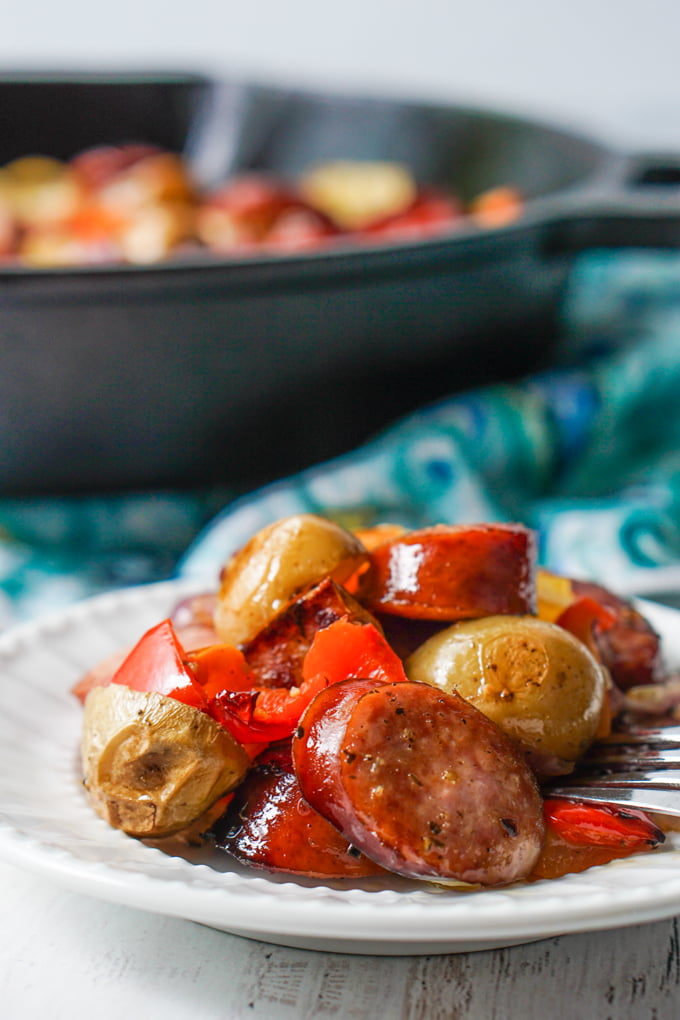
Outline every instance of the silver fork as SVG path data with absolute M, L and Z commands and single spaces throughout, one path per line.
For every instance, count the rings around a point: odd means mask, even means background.
M 624 732 L 616 732 L 594 744 L 579 763 L 575 772 L 567 777 L 559 777 L 543 789 L 546 795 L 596 803 L 611 803 L 680 817 L 680 724 L 666 727 L 636 727 Z

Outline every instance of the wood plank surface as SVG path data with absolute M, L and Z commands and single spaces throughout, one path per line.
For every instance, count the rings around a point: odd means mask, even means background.
M 129 1017 L 169 1020 L 445 1020 L 676 1020 L 680 1015 L 680 939 L 677 919 L 605 932 L 572 935 L 495 951 L 431 957 L 364 957 L 295 950 L 242 939 L 190 923 L 113 905 L 69 891 L 4 864 L 0 866 L 0 1016 L 5 1020 L 125 1020 Z

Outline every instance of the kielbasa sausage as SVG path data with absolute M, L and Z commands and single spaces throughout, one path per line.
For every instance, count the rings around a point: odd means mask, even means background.
M 327 879 L 355 878 L 385 874 L 382 869 L 350 844 L 334 827 L 303 800 L 292 765 L 290 744 L 274 746 L 262 754 L 237 791 L 226 814 L 213 824 L 209 836 L 217 848 L 226 850 L 243 863 L 273 871 Z
M 572 587 L 576 597 L 589 597 L 599 602 L 614 614 L 615 620 L 610 628 L 595 628 L 593 637 L 598 651 L 614 682 L 620 689 L 626 691 L 631 687 L 660 682 L 664 673 L 659 636 L 646 619 L 630 602 L 620 598 L 604 587 L 588 582 L 573 580 Z
M 349 619 L 376 624 L 374 618 L 348 593 L 328 577 L 293 600 L 252 638 L 241 646 L 250 668 L 257 674 L 259 685 L 271 687 L 287 687 L 300 686 L 303 679 L 303 661 L 317 631 L 340 619 Z
M 383 867 L 406 877 L 499 886 L 526 877 L 537 861 L 545 838 L 542 802 L 533 774 L 514 745 L 499 728 L 465 700 L 422 683 L 406 682 L 376 686 L 375 680 L 351 679 L 335 684 L 320 693 L 309 705 L 293 738 L 293 761 L 304 798 L 352 843 Z
M 359 598 L 372 612 L 429 620 L 452 621 L 502 613 L 517 614 L 530 613 L 535 610 L 535 539 L 533 533 L 521 525 L 507 524 L 479 524 L 475 525 L 438 525 L 409 532 L 377 547 L 370 552 L 370 566 L 362 581 Z

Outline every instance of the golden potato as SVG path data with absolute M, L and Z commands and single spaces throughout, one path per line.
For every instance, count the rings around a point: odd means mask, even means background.
M 150 838 L 164 837 L 185 829 L 217 800 L 240 782 L 249 767 L 249 759 L 244 750 L 225 729 L 204 713 L 173 699 L 155 693 L 134 691 L 119 683 L 90 690 L 85 702 L 81 748 L 84 780 L 93 807 L 109 824 L 131 835 Z
M 277 521 L 258 532 L 229 562 L 223 570 L 215 613 L 215 628 L 222 641 L 240 645 L 255 636 L 300 590 L 328 575 L 342 585 L 367 558 L 367 551 L 356 537 L 334 522 L 313 514 L 298 514 Z
M 39 227 L 62 222 L 74 213 L 81 199 L 81 191 L 76 176 L 68 165 L 58 160 L 41 156 L 28 156 L 19 158 L 5 165 L 0 172 L 0 197 L 11 210 L 18 223 L 23 227 L 35 226 Z
M 594 739 L 605 702 L 608 680 L 605 672 L 585 646 L 571 634 L 555 624 L 529 616 L 498 615 L 454 624 L 430 638 L 407 659 L 405 666 L 409 679 L 429 683 L 449 692 L 456 691 L 491 719 L 523 748 L 538 768 L 552 761 L 551 771 L 559 771 L 559 762 L 572 763 L 584 752 Z
M 410 172 L 402 164 L 388 162 L 336 161 L 323 164 L 312 169 L 303 176 L 299 186 L 302 195 L 312 206 L 325 214 L 342 229 L 359 230 L 386 217 L 405 211 L 417 197 L 417 186 Z

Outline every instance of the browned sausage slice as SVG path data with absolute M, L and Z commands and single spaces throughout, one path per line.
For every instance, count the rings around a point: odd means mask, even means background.
M 370 567 L 362 583 L 360 598 L 372 611 L 419 619 L 451 621 L 501 613 L 519 614 L 535 612 L 535 539 L 533 533 L 521 525 L 480 524 L 476 525 L 439 525 L 410 532 L 376 547 L 370 554 Z
M 616 685 L 622 690 L 627 690 L 631 687 L 661 682 L 663 674 L 663 667 L 660 638 L 646 619 L 630 602 L 620 598 L 606 588 L 592 583 L 573 580 L 571 585 L 576 596 L 593 598 L 615 614 L 616 619 L 611 627 L 596 629 L 594 635 L 595 644 Z
M 302 667 L 304 658 L 317 631 L 344 617 L 376 624 L 375 619 L 347 592 L 328 577 L 293 600 L 251 639 L 242 645 L 242 650 L 250 667 L 257 675 L 259 684 L 263 686 L 288 688 L 301 685 L 303 681 Z
M 349 680 L 331 686 L 315 698 L 303 716 L 293 742 L 293 759 L 304 798 L 339 829 L 346 839 L 386 869 L 408 877 L 453 880 L 482 885 L 504 885 L 527 876 L 538 859 L 544 840 L 543 804 L 532 773 L 510 739 L 467 701 L 424 684 L 409 682 L 376 687 L 375 681 Z
M 239 788 L 226 814 L 213 825 L 210 835 L 218 848 L 226 850 L 242 862 L 269 870 L 327 879 L 353 878 L 384 874 L 384 870 L 356 849 L 325 819 L 304 801 L 294 773 L 289 745 L 272 748 L 262 755 Z

